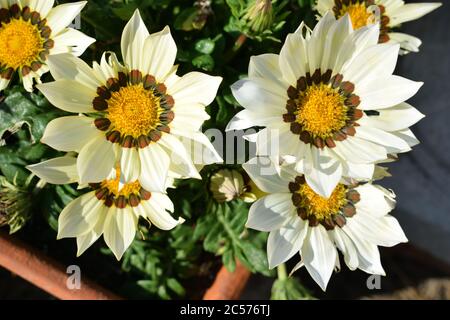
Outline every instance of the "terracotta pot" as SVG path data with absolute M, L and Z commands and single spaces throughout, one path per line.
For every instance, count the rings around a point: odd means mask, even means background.
M 17 238 L 0 231 L 0 266 L 5 268 L 59 299 L 68 300 L 121 300 L 121 297 L 98 285 L 94 282 L 88 279 L 83 278 L 80 289 L 72 290 L 68 288 L 67 283 L 68 275 L 64 266 L 41 252 L 17 239 Z M 212 285 L 206 292 L 204 296 L 204 300 L 225 300 L 238 299 L 246 284 L 251 273 L 237 262 L 236 269 L 233 273 L 228 272 L 223 266 L 219 271 Z

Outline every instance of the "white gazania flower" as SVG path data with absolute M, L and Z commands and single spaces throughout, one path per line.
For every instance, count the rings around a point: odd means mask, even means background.
M 147 190 L 158 191 L 164 186 L 169 170 L 176 177 L 188 177 L 201 178 L 194 164 L 206 164 L 222 161 L 208 138 L 200 131 L 200 127 L 209 117 L 204 108 L 213 101 L 222 79 L 197 72 L 192 72 L 180 77 L 176 75 L 177 67 L 173 65 L 176 57 L 177 48 L 168 27 L 157 33 L 149 34 L 137 10 L 123 31 L 121 46 L 125 65 L 121 65 L 114 54 L 104 55 L 99 65 L 95 61 L 92 69 L 80 59 L 67 55 L 60 55 L 49 58 L 50 70 L 56 81 L 39 85 L 38 88 L 52 104 L 63 110 L 82 114 L 56 119 L 49 123 L 41 141 L 61 151 L 78 151 L 79 155 L 77 164 L 81 183 L 99 182 L 105 179 L 115 165 L 116 161 L 120 162 L 124 182 L 139 180 Z
M 407 240 L 400 226 L 395 218 L 388 214 L 395 205 L 394 194 L 379 186 L 368 183 L 359 185 L 339 183 L 328 200 L 315 193 L 307 183 L 303 175 L 294 170 L 294 166 L 289 164 L 280 166 L 254 158 L 243 166 L 258 187 L 269 194 L 255 202 L 250 208 L 247 227 L 261 231 L 270 232 L 267 245 L 267 251 L 270 268 L 274 268 L 299 253 L 302 261 L 291 271 L 304 266 L 321 288 L 325 290 L 334 268 L 341 268 L 336 248 L 342 252 L 346 264 L 351 270 L 360 269 L 368 273 L 384 275 L 377 246 L 390 247 Z
M 96 40 L 79 31 L 68 27 L 88 1 L 63 4 L 53 8 L 54 0 L 1 0 L 0 5 L 0 90 L 4 90 L 10 82 L 14 74 L 17 70 L 26 90 L 30 92 L 33 90 L 33 78 L 40 84 L 40 77 L 48 71 L 47 60 L 49 56 L 61 53 L 69 53 L 79 56 Z
M 78 247 L 77 256 L 79 256 L 95 242 L 102 234 L 106 243 L 119 261 L 123 254 L 133 241 L 137 230 L 137 225 L 139 217 L 146 219 L 150 223 L 163 230 L 170 230 L 185 221 L 180 217 L 177 221 L 168 213 L 174 211 L 173 203 L 166 194 L 157 192 L 150 192 L 143 188 L 137 180 L 120 186 L 120 169 L 116 169 L 111 178 L 95 184 L 89 184 L 90 191 L 72 201 L 64 208 L 59 217 L 58 224 L 58 239 L 67 238 L 76 238 Z M 54 184 L 65 184 L 79 182 L 76 157 L 64 156 L 26 167 L 44 181 Z
M 378 21 L 380 29 L 379 43 L 399 43 L 401 47 L 400 53 L 405 54 L 411 52 L 418 52 L 422 41 L 416 37 L 403 33 L 393 31 L 401 25 L 402 23 L 418 19 L 436 9 L 442 5 L 442 3 L 415 3 L 407 4 L 402 0 L 317 0 L 315 8 L 323 17 L 328 11 L 332 11 L 337 19 L 349 13 L 353 27 L 355 30 Z
M 379 29 L 376 24 L 353 31 L 348 14 L 337 21 L 332 14 L 327 14 L 318 23 L 312 32 L 302 26 L 293 34 L 288 35 L 279 55 L 267 54 L 251 57 L 247 78 L 237 82 L 231 87 L 235 98 L 245 109 L 237 114 L 228 125 L 227 130 L 238 130 L 256 126 L 267 127 L 251 137 L 256 142 L 258 155 L 297 157 L 298 161 L 305 159 L 304 173 L 309 185 L 319 194 L 329 197 L 342 176 L 363 180 L 371 180 L 374 170 L 374 164 L 387 158 L 389 153 L 395 154 L 408 151 L 418 142 L 408 128 L 424 116 L 405 101 L 416 93 L 422 84 L 392 74 L 396 64 L 399 48 L 398 44 L 378 44 Z

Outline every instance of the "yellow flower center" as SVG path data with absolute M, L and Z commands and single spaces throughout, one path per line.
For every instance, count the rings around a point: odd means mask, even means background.
M 109 193 L 113 194 L 116 198 L 120 196 L 125 196 L 127 199 L 130 195 L 134 194 L 138 194 L 141 189 L 141 185 L 140 185 L 139 181 L 128 183 L 122 186 L 122 187 L 119 191 L 120 175 L 120 168 L 116 168 L 116 178 L 111 180 L 106 180 L 101 183 L 101 187 L 103 188 L 107 188 L 109 192 Z
M 342 9 L 340 10 L 339 17 L 341 17 L 348 13 L 351 19 L 354 31 L 369 24 L 373 23 L 373 19 L 374 17 L 372 13 L 368 9 L 364 3 L 355 3 L 348 5 L 343 5 Z
M 319 137 L 325 139 L 331 136 L 336 131 L 340 130 L 346 125 L 348 108 L 344 103 L 344 97 L 328 85 L 322 84 L 309 86 L 305 92 L 301 94 L 297 102 L 298 109 L 295 121 L 302 125 L 303 129 L 315 137 Z
M 156 96 L 153 92 L 144 88 L 142 84 L 138 84 L 120 88 L 120 90 L 112 93 L 111 98 L 107 101 L 108 105 L 108 113 L 107 117 L 111 121 L 111 125 L 124 136 L 128 135 L 137 138 L 142 135 L 147 135 L 149 131 L 156 128 L 161 111 L 160 104 L 160 97 Z
M 37 26 L 21 19 L 11 19 L 10 23 L 2 24 L 0 27 L 0 64 L 15 69 L 25 66 L 29 66 L 35 61 L 39 60 L 39 54 L 43 49 L 43 39 L 42 39 Z
M 314 216 L 320 221 L 329 218 L 338 213 L 340 209 L 346 205 L 348 201 L 346 198 L 347 189 L 344 185 L 340 184 L 336 187 L 332 194 L 328 199 L 321 196 L 316 193 L 309 187 L 307 183 L 300 184 L 300 188 L 297 192 L 301 197 L 300 207 L 305 209 L 308 217 L 310 216 Z

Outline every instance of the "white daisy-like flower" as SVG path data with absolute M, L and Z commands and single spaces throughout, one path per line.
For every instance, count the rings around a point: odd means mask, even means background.
M 166 194 L 158 192 L 150 192 L 144 188 L 136 181 L 120 185 L 120 168 L 112 171 L 111 177 L 99 183 L 88 185 L 93 190 L 77 198 L 68 204 L 61 213 L 58 220 L 58 239 L 67 238 L 76 238 L 78 247 L 77 256 L 79 256 L 87 249 L 102 235 L 106 243 L 119 261 L 123 254 L 135 238 L 139 216 L 145 219 L 150 223 L 163 230 L 170 230 L 185 221 L 180 217 L 177 221 L 168 213 L 174 211 L 173 203 Z M 64 156 L 26 167 L 32 172 L 45 181 L 54 184 L 66 184 L 79 182 L 76 157 Z
M 411 52 L 418 52 L 422 42 L 418 38 L 405 33 L 395 32 L 395 28 L 398 28 L 402 23 L 418 19 L 427 14 L 440 7 L 443 3 L 413 3 L 407 4 L 402 0 L 317 0 L 315 8 L 323 17 L 328 11 L 332 11 L 337 19 L 349 13 L 353 27 L 355 30 L 378 21 L 380 22 L 379 26 L 380 28 L 379 43 L 399 43 L 401 47 L 400 53 L 405 54 Z
M 33 78 L 40 84 L 40 77 L 48 71 L 47 60 L 49 56 L 61 53 L 69 53 L 79 56 L 96 40 L 68 26 L 81 11 L 88 1 L 77 2 L 59 5 L 53 8 L 54 0 L 1 0 L 0 7 L 0 90 L 4 90 L 9 84 L 16 70 L 22 80 L 25 89 L 30 92 L 33 90 Z
M 261 231 L 270 232 L 267 245 L 267 251 L 270 268 L 274 268 L 299 253 L 302 261 L 294 267 L 293 272 L 304 266 L 321 288 L 325 290 L 334 269 L 340 267 L 337 249 L 342 252 L 346 264 L 351 270 L 360 269 L 371 274 L 385 275 L 377 246 L 390 247 L 407 240 L 397 220 L 388 214 L 395 206 L 394 194 L 380 186 L 369 184 L 347 184 L 343 182 L 337 185 L 328 199 L 317 194 L 307 183 L 304 176 L 296 171 L 293 164 L 277 165 L 265 158 L 261 159 L 255 158 L 242 165 L 259 188 L 269 194 L 255 202 L 250 208 L 247 227 Z
M 377 25 L 366 26 L 354 32 L 348 14 L 337 21 L 331 13 L 323 17 L 311 32 L 302 25 L 295 33 L 288 35 L 279 55 L 267 54 L 251 57 L 248 77 L 237 82 L 231 87 L 235 98 L 245 109 L 237 114 L 229 123 L 227 130 L 238 130 L 256 126 L 267 127 L 249 138 L 256 142 L 257 155 L 280 156 L 293 156 L 299 160 L 305 159 L 304 173 L 309 185 L 319 194 L 328 198 L 343 176 L 361 180 L 371 180 L 374 170 L 374 164 L 387 158 L 389 154 L 394 154 L 410 151 L 412 146 L 419 143 L 409 128 L 424 116 L 412 106 L 404 102 L 416 93 L 422 84 L 392 74 L 395 68 L 399 48 L 399 44 L 378 44 L 379 30 Z
M 58 55 L 49 58 L 48 63 L 52 74 L 56 81 L 39 85 L 38 88 L 52 104 L 63 110 L 82 114 L 55 119 L 49 123 L 41 141 L 58 150 L 79 152 L 78 167 L 81 183 L 94 183 L 104 180 L 119 160 L 123 182 L 139 180 L 146 189 L 152 191 L 162 190 L 169 171 L 176 177 L 188 177 L 201 178 L 193 162 L 194 158 L 197 165 L 222 161 L 208 138 L 200 130 L 201 126 L 209 117 L 204 108 L 213 101 L 222 79 L 197 72 L 192 72 L 180 77 L 176 75 L 177 67 L 173 65 L 176 57 L 177 48 L 168 27 L 150 36 L 137 10 L 123 31 L 122 39 L 122 52 L 126 65 L 121 65 L 114 54 L 110 55 L 108 60 L 106 53 L 99 64 L 94 62 L 92 69 L 80 59 L 69 55 Z

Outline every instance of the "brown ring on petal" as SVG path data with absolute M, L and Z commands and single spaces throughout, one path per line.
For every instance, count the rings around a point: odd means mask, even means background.
M 30 7 L 26 6 L 22 9 L 22 18 L 24 21 L 28 21 L 31 17 L 31 11 Z
M 126 207 L 127 206 L 127 202 L 128 202 L 125 196 L 122 195 L 118 196 L 115 200 L 115 206 L 120 209 L 122 209 Z
M 99 119 L 95 119 L 94 123 L 98 130 L 104 131 L 108 130 L 111 124 L 110 120 L 106 118 L 97 118 Z
M 125 148 L 131 148 L 135 147 L 135 141 L 133 137 L 129 135 L 125 137 L 122 142 L 122 147 Z
M 138 195 L 132 194 L 131 194 L 128 199 L 128 202 L 131 207 L 138 207 L 141 201 L 140 197 Z
M 148 201 L 151 197 L 151 192 L 148 191 L 143 188 L 141 188 L 139 192 L 139 195 L 142 200 L 144 200 Z
M 93 108 L 98 111 L 105 111 L 108 107 L 108 103 L 103 98 L 99 97 L 95 97 L 92 104 L 93 104 Z
M 27 66 L 23 66 L 21 71 L 22 75 L 23 76 L 27 76 L 31 71 L 31 67 Z

